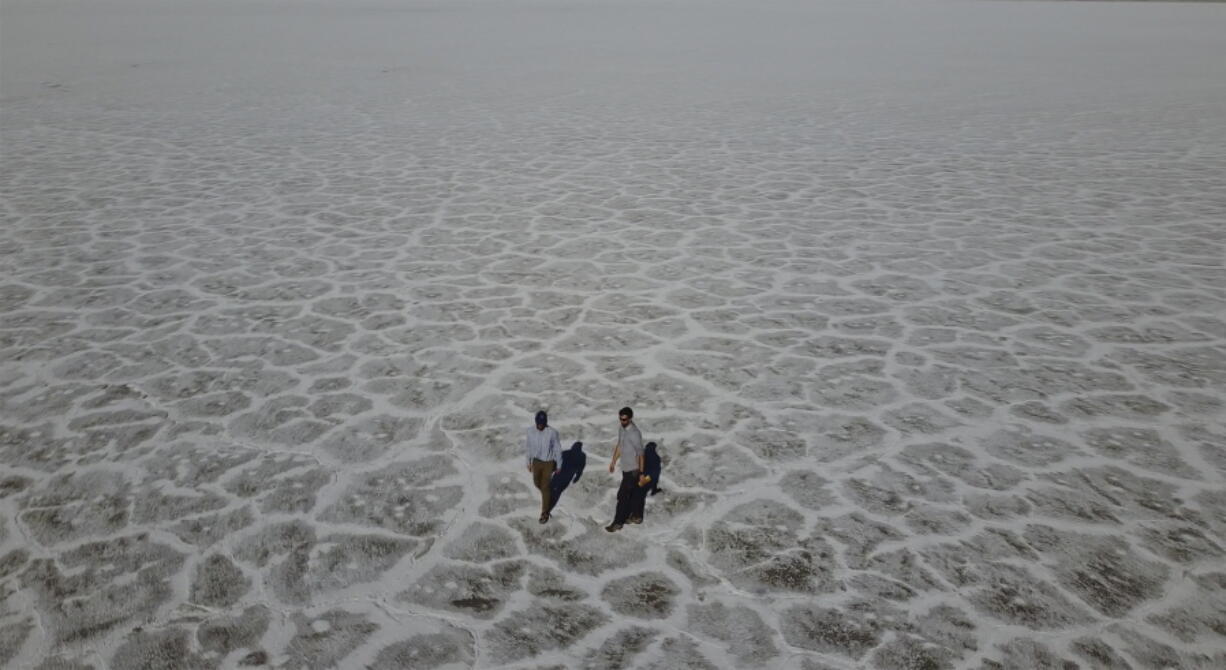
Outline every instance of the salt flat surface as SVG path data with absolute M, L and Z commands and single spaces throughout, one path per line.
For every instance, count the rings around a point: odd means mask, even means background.
M 6 0 L 0 8 L 0 665 L 45 668 L 1026 668 L 1220 668 L 1226 666 L 1226 153 L 1226 7 L 1198 5 L 922 2 L 533 2 Z M 621 405 L 633 405 L 646 438 L 662 444 L 664 493 L 649 499 L 646 523 L 607 534 L 617 480 L 605 470 Z M 545 407 L 566 443 L 585 442 L 589 466 L 544 527 L 518 451 L 533 412 Z

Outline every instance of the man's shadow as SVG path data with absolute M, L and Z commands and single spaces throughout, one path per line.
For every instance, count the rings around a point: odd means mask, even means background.
M 659 486 L 662 468 L 662 460 L 657 450 L 657 444 L 654 442 L 648 442 L 645 447 L 644 456 L 644 474 L 651 478 L 646 487 L 646 492 L 653 496 L 664 491 Z
M 563 491 L 573 482 L 577 482 L 580 478 L 586 463 L 586 455 L 582 449 L 582 442 L 576 441 L 571 447 L 562 453 L 562 468 L 555 472 L 551 480 L 551 495 L 550 512 L 555 507 Z

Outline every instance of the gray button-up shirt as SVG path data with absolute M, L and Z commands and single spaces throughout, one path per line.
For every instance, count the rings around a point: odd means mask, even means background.
M 531 465 L 533 459 L 555 461 L 557 468 L 561 470 L 561 448 L 559 434 L 556 429 L 547 426 L 542 430 L 538 430 L 535 426 L 528 429 L 525 445 L 527 464 Z
M 644 450 L 640 431 L 637 426 L 632 423 L 627 426 L 619 428 L 618 446 L 620 447 L 620 462 L 622 472 L 631 472 L 639 469 L 639 459 L 642 455 Z

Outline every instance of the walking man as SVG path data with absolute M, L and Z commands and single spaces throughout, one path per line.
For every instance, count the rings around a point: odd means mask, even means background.
M 543 524 L 549 521 L 551 505 L 551 480 L 554 472 L 561 467 L 561 451 L 559 433 L 553 428 L 548 426 L 546 411 L 537 411 L 535 418 L 535 428 L 528 428 L 525 444 L 527 467 L 532 476 L 535 487 L 541 492 L 541 514 L 538 522 Z
M 633 409 L 624 406 L 618 413 L 620 426 L 608 472 L 613 473 L 620 458 L 622 479 L 617 495 L 617 503 L 614 520 L 605 530 L 609 532 L 615 532 L 621 529 L 625 523 L 642 523 L 646 489 L 640 486 L 644 463 L 644 453 L 641 432 L 633 422 Z

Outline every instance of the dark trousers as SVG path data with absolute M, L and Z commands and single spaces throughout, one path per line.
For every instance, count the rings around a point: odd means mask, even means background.
M 636 517 L 641 519 L 644 514 L 646 493 L 647 489 L 638 485 L 640 471 L 622 472 L 623 478 L 617 494 L 617 505 L 613 524 L 624 524 L 628 518 Z
M 542 460 L 533 459 L 532 466 L 532 475 L 535 487 L 541 492 L 541 515 L 543 516 L 548 513 L 552 508 L 551 479 L 557 464 L 551 460 L 540 461 Z

